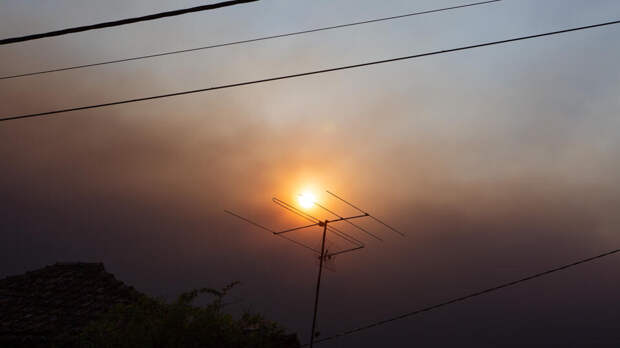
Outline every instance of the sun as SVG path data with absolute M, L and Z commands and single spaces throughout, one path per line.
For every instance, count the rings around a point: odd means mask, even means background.
M 308 191 L 306 191 L 298 196 L 298 202 L 303 209 L 308 209 L 313 207 L 316 201 L 316 198 L 314 194 Z

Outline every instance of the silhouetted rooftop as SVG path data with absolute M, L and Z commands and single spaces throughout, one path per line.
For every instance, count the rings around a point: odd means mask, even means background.
M 0 346 L 33 346 L 48 345 L 53 342 L 62 345 L 71 342 L 83 327 L 116 304 L 133 302 L 141 295 L 136 290 L 126 285 L 107 272 L 102 263 L 59 263 L 20 275 L 0 279 Z

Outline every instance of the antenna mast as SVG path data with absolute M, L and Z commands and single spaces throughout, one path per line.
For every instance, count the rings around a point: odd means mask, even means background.
M 272 233 L 272 234 L 285 239 L 309 250 L 318 255 L 319 259 L 319 269 L 316 284 L 312 325 L 310 343 L 310 348 L 312 348 L 314 343 L 314 338 L 319 334 L 316 329 L 320 288 L 324 261 L 338 255 L 362 249 L 366 246 L 359 240 L 350 234 L 346 233 L 335 227 L 329 224 L 340 222 L 346 222 L 350 225 L 379 241 L 383 241 L 379 237 L 349 220 L 364 218 L 369 217 L 379 223 L 404 237 L 404 234 L 375 217 L 331 192 L 326 190 L 327 193 L 350 206 L 362 214 L 344 217 L 316 202 L 312 202 L 315 205 L 336 217 L 332 220 L 327 219 L 321 220 L 300 210 L 294 206 L 275 197 L 271 198 L 274 204 L 311 222 L 309 225 L 299 226 L 279 231 L 274 230 L 227 210 L 225 212 L 246 222 L 254 226 Z M 285 234 L 316 226 L 322 227 L 321 249 L 319 251 L 312 247 L 285 236 Z M 329 253 L 325 248 L 325 244 L 328 231 L 347 242 L 352 246 L 350 248 Z

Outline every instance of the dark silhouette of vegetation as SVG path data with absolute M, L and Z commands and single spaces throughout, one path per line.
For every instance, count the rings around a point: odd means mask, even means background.
M 281 326 L 264 318 L 260 315 L 246 312 L 238 319 L 222 311 L 223 299 L 238 282 L 234 282 L 220 290 L 208 288 L 197 289 L 181 294 L 173 304 L 143 295 L 136 303 L 116 306 L 101 318 L 88 325 L 80 334 L 80 346 L 96 348 L 113 347 L 222 347 L 252 347 L 261 348 L 300 347 L 296 335 L 287 335 Z M 205 306 L 193 305 L 194 300 L 203 293 L 214 296 L 213 301 Z

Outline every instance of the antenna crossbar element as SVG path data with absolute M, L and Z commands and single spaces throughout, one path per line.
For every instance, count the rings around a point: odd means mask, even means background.
M 327 229 L 330 232 L 343 239 L 352 244 L 357 245 L 364 245 L 362 242 L 350 235 L 332 226 L 328 226 Z
M 371 218 L 394 232 L 400 234 L 401 236 L 405 236 L 405 234 L 401 232 L 389 225 L 375 217 L 369 214 L 363 210 L 333 193 L 328 190 L 326 190 L 326 192 L 341 201 L 355 209 L 361 212 L 366 214 Z
M 273 196 L 272 200 L 275 204 L 311 222 L 315 222 L 319 224 L 325 223 L 313 216 L 303 212 L 291 205 Z M 328 226 L 327 230 L 333 233 L 339 237 L 347 241 L 352 244 L 359 245 L 363 245 L 365 244 L 352 236 L 332 226 Z M 360 215 L 354 218 L 363 217 L 366 215 Z M 330 222 L 336 222 L 335 221 L 327 221 Z
M 356 228 L 362 231 L 376 239 L 380 241 L 382 241 L 383 240 L 374 234 L 368 231 L 362 227 L 348 220 L 351 218 L 348 219 L 344 219 L 344 222 L 345 221 Z M 343 217 L 329 209 L 320 204 L 316 202 L 314 204 L 330 213 L 335 216 L 340 217 L 338 218 L 343 218 Z M 370 215 L 366 214 L 359 217 L 365 217 Z
M 242 220 L 254 226 L 270 232 L 275 235 L 291 242 L 299 246 L 309 250 L 319 255 L 322 254 L 317 250 L 307 245 L 290 238 L 279 233 L 262 225 L 255 222 L 239 215 L 230 211 L 226 210 L 225 211 L 225 212 Z M 304 226 L 307 227 L 309 226 Z
M 309 221 L 314 222 L 320 222 L 321 220 L 300 210 L 296 208 L 292 205 L 285 202 L 273 196 L 272 200 L 275 204 L 296 214 L 304 218 Z
M 276 234 L 276 231 L 270 229 L 262 225 L 248 219 L 239 215 L 228 210 L 224 210 L 225 212 L 242 220 L 254 226 L 275 234 Z
M 360 246 L 358 247 L 357 247 L 340 251 L 332 253 L 327 254 L 326 257 L 330 257 L 354 251 L 359 250 L 364 248 L 364 246 Z
M 303 229 L 321 225 L 320 221 L 319 223 L 316 223 L 309 225 L 298 227 L 293 228 L 277 232 L 274 232 L 275 235 L 278 235 L 295 231 Z
M 370 215 L 366 214 L 361 214 L 363 215 L 359 215 L 347 217 L 341 217 L 337 219 L 333 220 L 326 220 L 326 222 L 331 223 L 345 221 L 349 221 L 347 220 L 365 217 L 367 217 Z
M 275 231 L 257 223 L 241 216 L 230 211 L 226 210 L 224 211 L 238 218 L 255 226 L 270 232 L 276 235 L 278 235 L 290 232 L 307 228 L 320 225 L 320 223 L 316 223 L 309 225 L 298 227 L 293 228 L 281 231 Z

